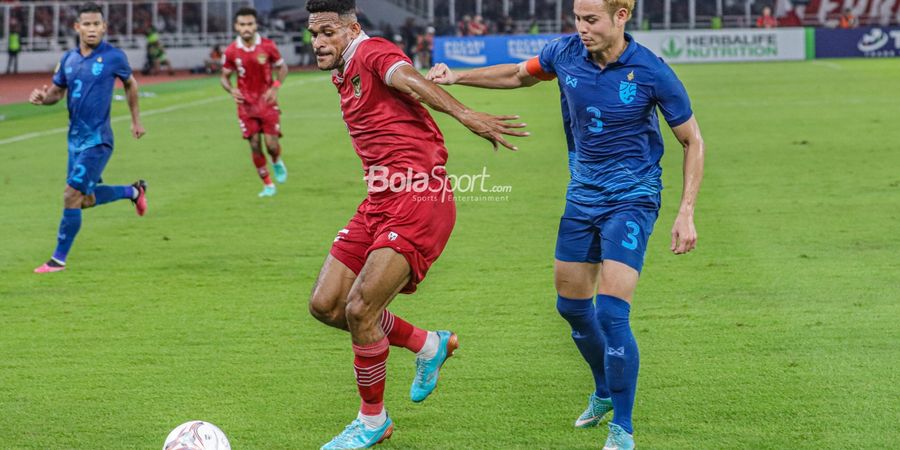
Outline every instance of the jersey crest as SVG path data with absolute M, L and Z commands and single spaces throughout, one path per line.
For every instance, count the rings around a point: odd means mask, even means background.
M 259 63 L 260 64 L 266 64 L 267 60 L 267 55 L 264 53 L 260 53 L 257 55 L 257 59 Z
M 356 98 L 360 98 L 362 93 L 361 90 L 361 80 L 360 75 L 356 74 L 351 80 L 354 90 L 354 95 Z
M 627 79 L 629 81 L 621 81 L 619 85 L 619 97 L 622 102 L 627 105 L 634 101 L 637 91 L 637 85 L 633 81 L 634 77 L 634 73 L 633 71 L 628 74 Z
M 93 63 L 91 71 L 94 76 L 98 76 L 102 73 L 104 65 L 99 58 L 98 61 Z

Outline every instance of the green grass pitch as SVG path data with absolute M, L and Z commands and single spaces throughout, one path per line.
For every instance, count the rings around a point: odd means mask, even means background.
M 274 199 L 258 200 L 259 183 L 237 125 L 234 106 L 212 78 L 145 87 L 157 96 L 142 99 L 147 136 L 138 142 L 129 137 L 127 120 L 114 121 L 118 147 L 104 175 L 107 182 L 125 184 L 143 176 L 150 183 L 148 215 L 139 219 L 127 201 L 87 211 L 66 272 L 40 277 L 30 272 L 53 252 L 60 213 L 66 161 L 65 133 L 48 131 L 66 126 L 65 108 L 13 105 L 0 108 L 0 252 L 0 448 L 160 448 L 167 433 L 181 422 L 197 418 L 220 425 L 236 448 L 319 448 L 354 417 L 358 405 L 349 336 L 321 325 L 308 315 L 306 304 L 311 285 L 337 231 L 344 226 L 364 194 L 360 164 L 351 147 L 328 75 L 291 74 L 281 95 L 284 152 L 291 178 Z M 696 212 L 700 246 L 686 257 L 669 253 L 669 235 L 681 191 L 681 152 L 667 128 L 663 202 L 631 319 L 642 353 L 635 419 L 637 444 L 643 449 L 726 448 L 896 448 L 900 443 L 900 191 L 899 64 L 892 60 L 836 60 L 798 63 L 683 65 L 675 68 L 688 89 L 707 144 L 706 174 Z M 521 114 L 534 136 L 517 141 L 520 152 L 498 152 L 446 116 L 436 115 L 448 142 L 451 174 L 490 174 L 487 185 L 512 186 L 504 202 L 459 202 L 455 235 L 415 296 L 397 298 L 392 311 L 423 327 L 452 329 L 460 334 L 462 350 L 445 366 L 440 387 L 424 404 L 412 404 L 407 396 L 415 365 L 407 350 L 391 349 L 386 404 L 398 430 L 382 448 L 451 449 L 596 449 L 603 444 L 605 429 L 575 430 L 572 425 L 591 389 L 591 378 L 555 308 L 552 269 L 554 242 L 568 176 L 556 85 L 549 83 L 519 91 L 450 90 L 469 106 L 494 113 Z M 126 116 L 124 101 L 115 103 L 113 117 Z M 36 137 L 8 142 L 30 132 Z

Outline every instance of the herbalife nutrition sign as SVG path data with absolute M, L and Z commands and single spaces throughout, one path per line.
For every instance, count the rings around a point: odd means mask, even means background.
M 656 32 L 640 32 L 633 34 L 636 40 L 669 62 L 680 63 L 685 62 L 750 61 L 779 60 L 800 60 L 805 58 L 805 33 L 802 28 L 790 29 L 758 30 L 753 29 L 745 30 L 674 31 Z

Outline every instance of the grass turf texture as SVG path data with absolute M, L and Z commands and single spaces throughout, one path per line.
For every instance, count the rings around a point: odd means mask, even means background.
M 335 233 L 345 225 L 365 193 L 359 164 L 341 120 L 336 93 L 324 74 L 292 75 L 282 91 L 284 150 L 291 178 L 274 199 L 258 200 L 259 183 L 237 125 L 234 108 L 213 79 L 147 87 L 159 96 L 141 100 L 145 113 L 146 138 L 136 142 L 128 135 L 128 120 L 114 122 L 118 146 L 103 178 L 122 185 L 143 176 L 150 184 L 148 216 L 138 219 L 127 201 L 87 211 L 66 272 L 43 277 L 29 273 L 52 253 L 60 213 L 66 161 L 64 132 L 1 145 L 0 346 L 0 446 L 16 448 L 158 448 L 171 428 L 190 419 L 208 420 L 224 429 L 235 448 L 314 448 L 327 441 L 354 417 L 358 405 L 348 336 L 315 322 L 306 312 L 307 295 Z M 676 70 L 688 88 L 707 143 L 707 171 L 696 214 L 700 247 L 686 257 L 669 254 L 669 235 L 681 191 L 681 151 L 667 130 L 664 203 L 649 250 L 631 321 L 643 355 L 635 418 L 637 444 L 643 448 L 888 448 L 900 442 L 897 405 L 900 299 L 900 157 L 897 152 L 900 130 L 891 123 L 900 113 L 900 66 L 891 60 L 847 60 L 819 62 L 677 66 Z M 599 448 L 607 432 L 572 429 L 593 383 L 556 310 L 552 276 L 553 247 L 568 175 L 555 83 L 546 84 L 512 93 L 453 88 L 452 92 L 472 107 L 501 114 L 520 113 L 534 136 L 517 142 L 521 151 L 497 153 L 448 117 L 436 115 L 448 141 L 452 174 L 478 174 L 487 166 L 489 185 L 513 186 L 503 202 L 460 202 L 457 227 L 447 249 L 415 296 L 397 298 L 392 311 L 423 327 L 454 329 L 461 337 L 461 351 L 447 364 L 438 391 L 421 406 L 407 400 L 414 359 L 405 349 L 391 349 L 386 403 L 398 430 L 383 448 Z M 1 106 L 0 139 L 66 126 L 64 107 Z M 113 117 L 127 115 L 124 102 L 115 103 Z

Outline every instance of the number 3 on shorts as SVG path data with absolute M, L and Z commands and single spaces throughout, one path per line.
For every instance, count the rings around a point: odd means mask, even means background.
M 636 223 L 632 221 L 627 221 L 626 226 L 629 232 L 626 234 L 627 241 L 622 239 L 621 244 L 624 248 L 631 250 L 635 250 L 637 248 L 638 244 L 637 234 L 640 233 L 640 226 Z

